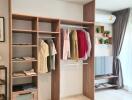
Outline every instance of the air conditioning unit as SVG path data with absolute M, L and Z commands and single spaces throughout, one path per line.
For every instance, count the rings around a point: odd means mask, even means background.
M 106 14 L 108 15 L 102 14 L 96 14 L 95 18 L 95 22 L 99 23 L 112 24 L 115 22 L 116 18 L 116 16 L 112 15 L 110 15 Z

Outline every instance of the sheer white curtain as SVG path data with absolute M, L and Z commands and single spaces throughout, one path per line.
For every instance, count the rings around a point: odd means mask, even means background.
M 127 27 L 125 36 L 123 45 L 120 57 L 122 65 L 123 75 L 124 84 L 124 88 L 128 90 L 128 91 L 132 91 L 132 8 L 131 11 L 128 24 Z

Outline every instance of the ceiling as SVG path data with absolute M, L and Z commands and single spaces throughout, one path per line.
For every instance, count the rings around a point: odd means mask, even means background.
M 96 9 L 98 9 L 110 11 L 114 11 L 126 8 L 130 7 L 131 9 L 132 7 L 132 0 L 96 0 Z M 89 2 L 93 0 L 62 0 L 65 1 L 72 2 L 82 4 L 88 3 Z
M 116 11 L 121 9 L 128 8 L 128 7 L 132 8 L 132 0 L 96 0 L 96 9 L 99 9 L 111 11 Z

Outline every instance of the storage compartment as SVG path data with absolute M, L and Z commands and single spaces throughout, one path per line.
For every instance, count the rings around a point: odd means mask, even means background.
M 13 38 L 12 36 L 13 40 L 13 45 L 18 45 L 22 46 L 23 45 L 28 45 L 26 46 L 30 45 L 28 46 L 33 45 L 37 45 L 37 33 L 31 33 L 17 32 L 13 32 Z
M 35 30 L 33 31 L 37 30 L 37 19 L 38 18 L 29 16 L 15 15 L 15 14 L 11 17 L 13 18 L 12 23 L 13 23 L 12 26 L 13 30 L 17 29 L 18 30 Z
M 59 28 L 59 20 L 57 19 L 51 19 L 53 20 L 46 18 L 39 18 L 39 31 L 42 32 L 40 31 L 47 32 L 59 32 L 60 31 Z

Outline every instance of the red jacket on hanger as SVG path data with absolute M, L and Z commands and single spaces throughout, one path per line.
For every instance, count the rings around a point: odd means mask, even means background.
M 79 58 L 81 58 L 85 57 L 86 54 L 88 50 L 88 47 L 86 37 L 85 32 L 81 30 L 77 30 L 78 44 L 79 54 Z

